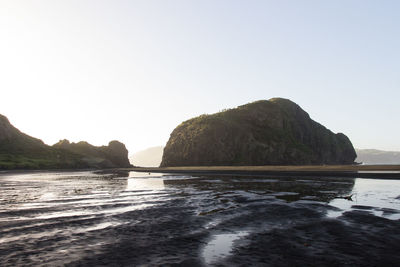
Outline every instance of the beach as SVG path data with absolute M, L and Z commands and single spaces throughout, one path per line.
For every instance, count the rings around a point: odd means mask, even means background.
M 309 166 L 194 166 L 172 167 L 156 168 L 158 167 L 143 167 L 125 168 L 120 170 L 143 172 L 166 173 L 184 174 L 205 175 L 229 175 L 256 176 L 312 176 L 316 177 L 320 176 L 327 177 L 348 177 L 355 178 L 359 177 L 366 178 L 389 179 L 400 179 L 400 165 L 311 165 Z
M 32 265 L 99 266 L 244 266 L 393 266 L 399 262 L 400 236 L 400 181 L 343 177 L 274 177 L 199 175 L 191 175 L 160 173 L 93 171 L 77 172 L 44 172 L 5 174 L 0 175 L 1 204 L 0 217 L 0 266 Z

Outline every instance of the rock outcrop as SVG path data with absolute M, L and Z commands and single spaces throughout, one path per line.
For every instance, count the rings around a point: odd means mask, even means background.
M 261 100 L 211 115 L 203 115 L 183 122 L 172 132 L 164 151 L 161 167 L 174 166 L 193 166 L 254 165 L 297 165 L 320 164 L 353 164 L 356 154 L 351 142 L 343 133 L 335 134 L 320 124 L 312 120 L 306 111 L 295 103 L 287 99 L 279 98 L 274 98 L 269 100 Z
M 57 168 L 69 167 L 70 165 L 74 166 L 79 160 L 75 159 L 74 155 L 69 155 L 69 153 L 63 153 L 63 151 L 57 151 L 44 144 L 40 139 L 34 138 L 23 133 L 10 124 L 9 120 L 4 116 L 0 114 L 0 169 L 31 169 L 46 168 L 50 166 Z M 64 160 L 66 157 L 74 162 Z
M 53 146 L 49 146 L 39 139 L 32 137 L 21 132 L 11 124 L 5 116 L 0 115 L 0 169 L 68 169 L 91 168 L 106 168 L 127 167 L 131 166 L 128 159 L 128 151 L 123 144 L 117 141 L 111 141 L 108 146 L 96 147 L 91 145 L 86 142 L 71 143 L 65 139 Z
M 39 139 L 32 137 L 21 132 L 10 123 L 8 119 L 4 116 L 0 114 L 0 142 L 1 148 L 0 152 L 5 152 L 22 151 L 29 150 L 35 148 L 40 150 L 44 145 L 43 141 Z
M 62 149 L 70 152 L 75 154 L 83 156 L 81 160 L 87 163 L 87 165 L 99 168 L 106 168 L 127 167 L 131 167 L 128 157 L 128 151 L 123 143 L 117 141 L 113 141 L 109 142 L 108 146 L 104 146 L 98 147 L 92 145 L 84 141 L 76 143 L 70 143 L 68 140 L 64 139 L 53 145 L 54 148 Z

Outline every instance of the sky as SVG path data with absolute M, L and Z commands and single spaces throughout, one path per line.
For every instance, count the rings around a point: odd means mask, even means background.
M 202 114 L 213 113 L 257 100 L 278 97 L 288 98 L 300 105 L 314 119 L 334 132 L 344 132 L 356 148 L 371 148 L 387 150 L 400 150 L 400 15 L 400 1 L 339 0 L 335 1 L 287 0 L 280 1 L 232 0 L 148 0 L 136 1 L 68 0 L 28 1 L 0 0 L 0 113 L 8 117 L 12 124 L 22 131 L 51 145 L 64 138 L 74 142 L 84 140 L 96 145 L 105 145 L 111 140 L 121 140 L 131 153 L 153 146 L 165 145 L 173 129 L 183 121 Z

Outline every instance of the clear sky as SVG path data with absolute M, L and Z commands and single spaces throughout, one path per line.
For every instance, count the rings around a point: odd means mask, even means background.
M 103 145 L 114 139 L 124 142 L 131 153 L 151 146 L 164 145 L 173 129 L 184 120 L 205 113 L 212 113 L 256 100 L 277 97 L 288 98 L 302 106 L 312 118 L 333 131 L 345 133 L 357 148 L 374 148 L 388 150 L 400 150 L 400 1 L 339 0 L 335 1 L 278 0 L 274 1 L 234 0 L 181 0 L 103 1 L 99 0 L 31 1 L 0 0 L 0 87 L 1 97 L 0 114 L 6 115 L 17 128 L 50 144 L 64 138 L 74 141 L 85 140 L 96 145 Z

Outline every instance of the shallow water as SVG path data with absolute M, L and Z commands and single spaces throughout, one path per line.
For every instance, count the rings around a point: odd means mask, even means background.
M 206 264 L 211 265 L 217 263 L 220 258 L 226 257 L 231 253 L 233 246 L 233 242 L 239 239 L 248 235 L 249 233 L 245 231 L 239 231 L 239 232 L 224 234 L 220 234 L 213 236 L 213 239 L 204 247 L 202 255 Z
M 374 215 L 384 217 L 389 219 L 398 220 L 400 219 L 400 180 L 388 180 L 366 179 L 356 179 L 355 184 L 351 193 L 352 197 L 352 201 L 337 198 L 328 203 L 332 206 L 337 207 L 341 210 L 328 212 L 328 217 L 337 217 L 350 210 L 361 210 L 368 211 L 374 214 Z
M 165 174 L 126 172 L 39 172 L 35 173 L 13 174 L 4 173 L 0 175 L 0 266 L 31 265 L 162 265 L 166 264 L 197 265 L 286 264 L 333 263 L 337 264 L 358 263 L 364 260 L 367 265 L 375 263 L 362 254 L 370 248 L 375 255 L 398 249 L 400 234 L 400 181 L 390 180 L 315 177 L 311 178 L 281 177 L 199 177 Z M 358 244 L 360 251 L 351 252 L 345 247 L 353 244 Z M 398 260 L 397 252 L 385 258 L 390 263 Z M 365 247 L 368 243 L 377 244 L 375 248 Z M 326 258 L 326 251 L 335 256 Z M 352 196 L 350 201 L 342 197 Z M 344 244 L 332 247 L 332 243 L 340 244 Z M 385 233 L 391 236 L 384 238 Z M 287 248 L 278 250 L 280 246 Z

